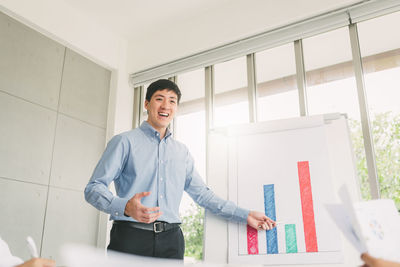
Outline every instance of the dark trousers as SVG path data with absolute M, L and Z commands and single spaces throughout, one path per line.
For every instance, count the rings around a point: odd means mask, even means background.
M 120 224 L 113 224 L 110 234 L 110 242 L 107 249 L 111 250 L 138 255 L 164 258 L 183 259 L 185 247 L 183 233 L 179 227 L 164 232 L 156 233 L 152 231 L 135 228 L 128 225 Z

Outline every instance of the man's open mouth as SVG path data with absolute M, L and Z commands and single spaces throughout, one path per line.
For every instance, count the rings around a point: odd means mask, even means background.
M 159 112 L 158 114 L 161 116 L 165 117 L 169 117 L 169 115 L 170 114 L 166 113 Z

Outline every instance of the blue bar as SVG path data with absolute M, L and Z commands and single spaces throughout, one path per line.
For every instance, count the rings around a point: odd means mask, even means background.
M 266 216 L 267 216 L 273 220 L 276 221 L 275 199 L 274 188 L 274 184 L 269 184 L 271 185 L 264 185 L 264 202 L 265 212 Z M 266 231 L 267 249 L 267 254 L 278 254 L 278 246 L 277 231 L 276 227 L 271 230 Z

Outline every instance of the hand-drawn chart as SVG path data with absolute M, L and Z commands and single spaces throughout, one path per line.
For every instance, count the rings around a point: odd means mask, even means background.
M 261 132 L 240 135 L 231 137 L 229 147 L 229 198 L 234 201 L 240 206 L 253 210 L 264 211 L 267 216 L 278 222 L 278 227 L 268 231 L 256 230 L 244 224 L 229 224 L 229 263 L 289 264 L 342 263 L 341 242 L 340 235 L 323 206 L 327 203 L 336 202 L 331 181 L 331 170 L 325 135 L 324 127 L 308 127 L 293 130 Z

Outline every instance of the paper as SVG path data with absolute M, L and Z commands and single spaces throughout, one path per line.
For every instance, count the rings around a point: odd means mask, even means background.
M 326 208 L 328 212 L 331 216 L 336 225 L 342 232 L 344 236 L 360 253 L 360 254 L 366 251 L 365 247 L 361 241 L 359 239 L 353 228 L 351 220 L 343 204 L 328 204 L 327 203 Z
M 393 201 L 394 200 L 383 199 L 379 200 L 375 200 L 364 202 L 354 203 L 353 205 L 356 217 L 362 236 L 360 239 L 364 240 L 366 248 L 372 256 L 389 260 L 400 262 L 400 217 Z
M 117 266 L 121 267 L 136 266 L 182 266 L 182 261 L 178 260 L 168 259 L 164 259 L 147 257 L 137 256 L 129 254 L 115 252 L 109 251 L 106 256 L 106 250 L 79 244 L 68 244 L 63 246 L 61 253 L 62 258 L 66 265 L 70 267 L 106 267 Z
M 341 188 L 339 194 L 343 203 L 341 204 L 327 204 L 326 209 L 331 216 L 338 227 L 353 246 L 361 253 L 366 252 L 375 257 L 400 262 L 400 217 L 393 200 L 383 199 L 352 203 L 347 192 L 347 188 Z
M 128 267 L 147 266 L 180 267 L 184 266 L 203 267 L 226 267 L 226 264 L 217 264 L 206 262 L 187 263 L 181 260 L 138 256 L 129 254 L 110 251 L 106 252 L 106 250 L 80 244 L 67 244 L 62 247 L 61 253 L 62 259 L 66 266 L 71 267 Z M 256 267 L 258 266 L 254 265 L 252 266 Z

